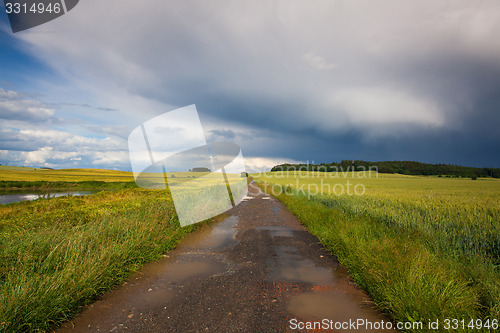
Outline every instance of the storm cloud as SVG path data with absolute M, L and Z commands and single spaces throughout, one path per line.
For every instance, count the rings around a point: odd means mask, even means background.
M 260 161 L 292 160 L 326 162 L 345 159 L 386 160 L 403 159 L 482 166 L 499 166 L 500 130 L 500 43 L 496 42 L 500 31 L 500 4 L 496 1 L 430 1 L 418 2 L 386 1 L 277 0 L 237 1 L 152 1 L 110 0 L 106 1 L 86 0 L 69 14 L 40 27 L 16 35 L 30 53 L 46 64 L 66 82 L 67 90 L 76 89 L 88 91 L 101 105 L 113 105 L 116 126 L 122 126 L 121 119 L 130 118 L 138 123 L 177 107 L 196 104 L 206 127 L 207 138 L 226 138 L 241 144 L 244 155 Z M 6 117 L 20 117 L 10 105 L 0 105 L 0 111 Z M 53 115 L 51 108 L 21 115 L 47 117 Z

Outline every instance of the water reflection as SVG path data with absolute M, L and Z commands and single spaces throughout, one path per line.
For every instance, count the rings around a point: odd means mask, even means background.
M 40 198 L 47 197 L 51 198 L 56 197 L 72 195 L 73 196 L 79 196 L 93 194 L 98 191 L 73 191 L 51 192 L 19 192 L 9 192 L 4 194 L 0 194 L 0 204 L 7 204 L 15 202 L 36 200 Z

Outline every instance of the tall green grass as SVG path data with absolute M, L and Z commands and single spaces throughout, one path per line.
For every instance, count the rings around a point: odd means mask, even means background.
M 447 180 L 438 178 L 416 177 L 405 178 L 396 176 L 362 179 L 354 175 L 344 178 L 331 179 L 315 174 L 298 176 L 293 174 L 286 177 L 270 174 L 256 178 L 257 182 L 270 193 L 274 192 L 321 242 L 337 256 L 356 282 L 370 293 L 380 307 L 396 321 L 424 321 L 449 318 L 466 319 L 500 319 L 500 271 L 499 267 L 500 213 L 500 182 L 483 180 Z M 334 195 L 326 193 L 311 194 L 297 189 L 303 184 L 321 184 L 321 179 L 325 182 L 345 184 L 347 180 L 365 185 L 366 191 L 364 195 Z
M 92 196 L 64 197 L 24 202 L 0 206 L 0 332 L 42 332 L 70 318 L 98 295 L 110 289 L 146 262 L 160 257 L 162 253 L 172 248 L 188 232 L 194 230 L 195 226 L 180 228 L 168 191 L 151 191 L 139 189 L 128 189 L 117 192 L 101 192 Z

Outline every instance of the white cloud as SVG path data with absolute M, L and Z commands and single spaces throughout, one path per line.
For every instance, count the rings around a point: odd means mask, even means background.
M 94 150 L 104 150 L 109 151 L 126 149 L 126 141 L 108 137 L 101 138 L 91 137 L 87 137 L 64 131 L 49 129 L 21 129 L 18 133 L 18 140 L 37 142 L 39 145 L 50 146 L 57 146 L 60 150 L 64 151 L 85 150 L 83 149 Z
M 129 156 L 128 151 L 120 151 L 102 152 L 98 151 L 92 153 L 92 164 L 96 166 L 104 166 L 111 167 L 122 166 L 126 165 L 129 166 Z
M 43 147 L 36 151 L 34 151 L 26 152 L 26 158 L 24 162 L 24 164 L 29 165 L 37 164 L 42 165 L 44 165 L 51 152 L 54 149 L 51 147 Z
M 302 162 L 287 158 L 278 158 L 256 157 L 244 157 L 244 161 L 246 168 L 247 172 L 251 173 L 268 172 L 274 166 L 285 163 L 296 164 L 304 162 Z
M 386 124 L 384 125 L 407 123 L 422 125 L 438 126 L 443 125 L 444 118 L 436 104 L 406 93 L 394 89 L 376 88 L 361 88 L 341 90 L 332 95 L 331 106 L 340 110 L 345 113 L 351 122 L 370 126 L 380 124 Z
M 4 164 L 24 166 L 66 168 L 72 168 L 84 166 L 88 166 L 109 168 L 130 169 L 128 151 L 112 151 L 108 152 L 104 151 L 86 150 L 70 152 L 64 151 L 59 151 L 54 147 L 45 146 L 39 149 L 32 151 L 0 150 L 0 159 Z
M 76 152 L 68 152 L 54 151 L 54 148 L 46 146 L 39 149 L 35 151 L 26 152 L 26 157 L 24 163 L 26 165 L 45 165 L 48 160 L 54 161 L 58 161 L 64 163 L 68 161 L 73 160 L 79 154 Z
M 52 129 L 4 129 L 0 129 L 0 136 L 2 143 L 0 147 L 5 149 L 0 151 L 0 160 L 5 164 L 32 166 L 61 167 L 77 167 L 82 165 L 89 166 L 112 167 L 129 168 L 129 161 L 126 141 L 123 139 L 107 137 L 100 138 L 94 137 L 87 137 L 64 131 Z
M 44 121 L 55 115 L 55 110 L 44 103 L 37 100 L 31 99 L 27 96 L 11 90 L 5 90 L 0 87 L 0 119 L 34 121 Z
M 302 58 L 309 64 L 309 65 L 319 70 L 329 70 L 333 69 L 337 67 L 335 64 L 327 62 L 323 57 L 315 55 L 314 53 L 310 52 L 302 56 Z

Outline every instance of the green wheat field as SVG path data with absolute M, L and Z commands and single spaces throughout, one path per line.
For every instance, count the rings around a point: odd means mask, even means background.
M 499 322 L 500 312 L 500 180 L 490 178 L 479 179 L 397 175 L 362 172 L 348 173 L 302 172 L 273 172 L 253 176 L 261 188 L 279 198 L 300 220 L 339 260 L 349 271 L 355 282 L 370 293 L 377 305 L 393 319 L 403 321 L 425 321 L 439 319 L 465 319 L 466 326 L 471 320 L 482 319 L 483 323 Z

